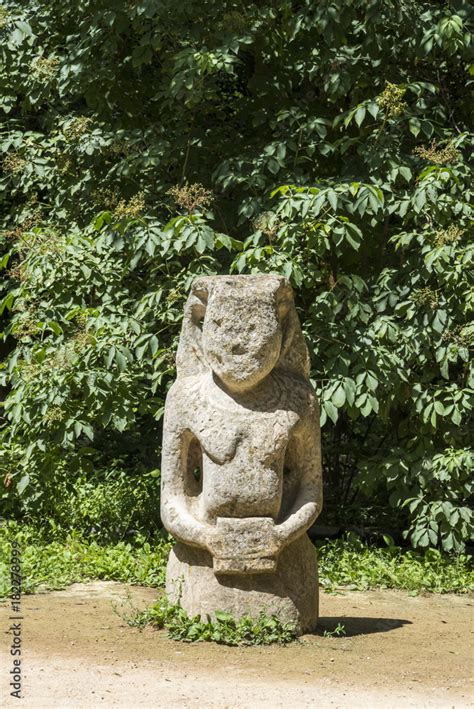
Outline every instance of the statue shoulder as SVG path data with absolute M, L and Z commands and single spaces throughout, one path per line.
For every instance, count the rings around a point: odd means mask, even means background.
M 319 415 L 319 403 L 315 392 L 309 381 L 300 377 L 296 377 L 285 373 L 278 375 L 289 408 L 297 412 L 302 419 L 313 418 Z
M 166 396 L 165 405 L 166 409 L 172 408 L 181 412 L 185 412 L 189 409 L 193 402 L 197 402 L 200 398 L 200 394 L 202 385 L 202 379 L 203 375 L 198 375 L 179 378 L 171 385 Z

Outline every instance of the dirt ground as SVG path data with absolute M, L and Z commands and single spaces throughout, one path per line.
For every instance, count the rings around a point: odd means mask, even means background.
M 98 582 L 75 585 L 64 591 L 22 597 L 22 707 L 86 708 L 95 707 L 261 707 L 338 707 L 342 708 L 473 707 L 469 674 L 472 668 L 473 599 L 455 595 L 413 597 L 401 592 L 380 591 L 321 594 L 320 634 L 307 635 L 289 646 L 233 648 L 208 643 L 186 644 L 170 640 L 164 631 L 132 629 L 123 619 L 135 608 L 143 608 L 155 600 L 157 591 L 109 582 Z M 0 707 L 19 706 L 19 700 L 9 696 L 9 671 L 12 666 L 9 604 L 0 605 Z M 322 630 L 333 630 L 339 622 L 345 626 L 345 637 L 323 637 Z

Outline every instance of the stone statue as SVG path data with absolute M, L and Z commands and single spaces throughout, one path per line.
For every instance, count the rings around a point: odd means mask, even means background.
M 177 540 L 168 563 L 166 589 L 169 600 L 180 603 L 190 616 L 226 611 L 237 617 L 244 615 L 275 614 L 283 622 L 293 622 L 300 633 L 315 628 L 318 612 L 317 554 L 306 533 L 319 514 L 322 503 L 319 412 L 315 396 L 308 380 L 309 360 L 288 280 L 277 275 L 204 276 L 194 282 L 186 305 L 177 356 L 177 378 L 166 398 L 162 459 L 161 517 L 165 527 Z

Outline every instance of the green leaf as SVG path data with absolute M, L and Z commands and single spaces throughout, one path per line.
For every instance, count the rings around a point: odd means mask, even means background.
M 154 335 L 152 335 L 149 341 L 149 344 L 151 355 L 154 356 L 158 350 L 159 346 L 159 342 L 157 337 Z
M 94 433 L 92 427 L 88 424 L 82 424 L 82 427 L 83 431 L 89 439 L 89 440 L 93 441 L 94 437 Z
M 29 484 L 30 482 L 30 477 L 28 474 L 24 474 L 16 485 L 17 493 L 21 496 Z
M 116 350 L 115 346 L 111 345 L 108 351 L 108 353 L 106 359 L 106 368 L 110 368 L 112 363 L 114 360 L 116 354 Z
M 409 129 L 412 134 L 416 137 L 418 136 L 421 130 L 421 124 L 419 120 L 419 119 L 413 117 L 409 119 Z
M 355 121 L 359 128 L 364 120 L 366 114 L 366 110 L 365 106 L 360 106 L 357 110 L 355 114 Z
M 115 361 L 117 364 L 118 370 L 119 372 L 123 372 L 126 368 L 127 364 L 127 360 L 126 358 L 121 351 L 117 350 L 116 349 L 115 356 Z
M 338 418 L 338 414 L 337 409 L 331 401 L 329 401 L 325 400 L 323 403 L 323 407 L 327 415 L 332 421 L 335 424 Z
M 8 252 L 4 254 L 4 255 L 0 260 L 0 269 L 3 269 L 7 267 L 9 261 L 10 255 L 11 257 L 11 252 Z
M 327 198 L 333 210 L 335 211 L 337 210 L 338 200 L 336 193 L 332 190 L 329 190 L 327 194 Z
M 342 384 L 340 384 L 333 393 L 331 397 L 331 400 L 335 407 L 340 408 L 344 405 L 346 400 L 346 396 L 344 388 Z
M 268 162 L 268 167 L 271 173 L 274 174 L 278 173 L 280 169 L 280 164 L 278 160 L 274 158 L 270 158 Z
M 399 172 L 409 184 L 410 180 L 411 182 L 412 176 L 412 172 L 410 168 L 406 166 L 400 166 L 399 168 Z

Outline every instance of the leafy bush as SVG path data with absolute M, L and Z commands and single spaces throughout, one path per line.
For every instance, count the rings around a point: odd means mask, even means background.
M 209 641 L 232 646 L 243 645 L 268 645 L 273 643 L 286 644 L 296 638 L 295 626 L 289 623 L 284 624 L 275 616 L 268 616 L 262 613 L 256 619 L 248 616 L 236 619 L 228 613 L 216 610 L 214 618 L 207 616 L 207 620 L 202 620 L 199 615 L 193 618 L 189 617 L 185 610 L 178 605 L 171 605 L 165 598 L 161 598 L 151 607 L 129 619 L 128 622 L 135 627 L 143 627 L 150 624 L 158 628 L 166 628 L 169 636 L 173 639 L 188 642 Z
M 159 477 L 156 470 L 146 474 L 138 470 L 132 471 L 113 467 L 104 473 L 90 477 L 84 476 L 74 481 L 74 485 L 66 485 L 66 476 L 60 478 L 55 487 L 54 494 L 46 488 L 44 496 L 51 506 L 48 517 L 43 518 L 42 527 L 47 529 L 49 525 L 53 531 L 57 528 L 70 529 L 100 538 L 102 544 L 129 537 L 144 536 L 152 538 L 160 531 L 161 523 L 157 506 L 157 490 L 159 486 Z
M 319 580 L 322 587 L 328 591 L 343 587 L 356 590 L 367 590 L 371 588 L 389 588 L 406 590 L 414 593 L 425 592 L 445 593 L 449 592 L 462 593 L 474 590 L 474 572 L 472 558 L 462 554 L 449 556 L 436 549 L 429 549 L 423 553 L 401 549 L 393 544 L 392 540 L 387 539 L 388 544 L 387 548 L 378 548 L 367 545 L 354 535 L 349 535 L 346 539 L 337 540 L 321 544 L 319 551 Z
M 472 313 L 471 171 L 467 159 L 472 142 L 467 85 L 471 82 L 469 4 L 463 0 L 448 3 L 338 0 L 246 4 L 212 0 L 197 3 L 42 0 L 26 3 L 10 0 L 0 7 L 2 109 L 0 201 L 0 265 L 9 271 L 0 286 L 4 359 L 0 383 L 6 396 L 0 462 L 4 480 L 2 514 L 38 520 L 65 516 L 55 505 L 54 490 L 95 483 L 107 469 L 120 480 L 124 469 L 112 462 L 123 458 L 134 489 L 137 475 L 157 470 L 164 396 L 174 373 L 173 361 L 183 303 L 192 278 L 203 273 L 279 272 L 292 280 L 313 361 L 312 379 L 321 399 L 327 520 L 348 518 L 375 527 L 387 522 L 404 531 L 414 547 L 461 551 L 473 528 L 468 429 L 473 389 L 469 350 L 473 346 Z
M 9 565 L 11 542 L 14 537 L 18 542 L 21 555 L 22 585 L 23 593 L 32 593 L 40 589 L 63 589 L 72 583 L 86 581 L 94 579 L 120 581 L 126 583 L 153 586 L 163 586 L 170 543 L 159 538 L 151 542 L 138 538 L 133 545 L 122 541 L 114 544 L 104 546 L 78 533 L 63 534 L 52 541 L 41 534 L 35 529 L 27 528 L 20 529 L 14 524 L 0 525 L 0 597 L 7 597 L 10 592 L 10 570 Z

